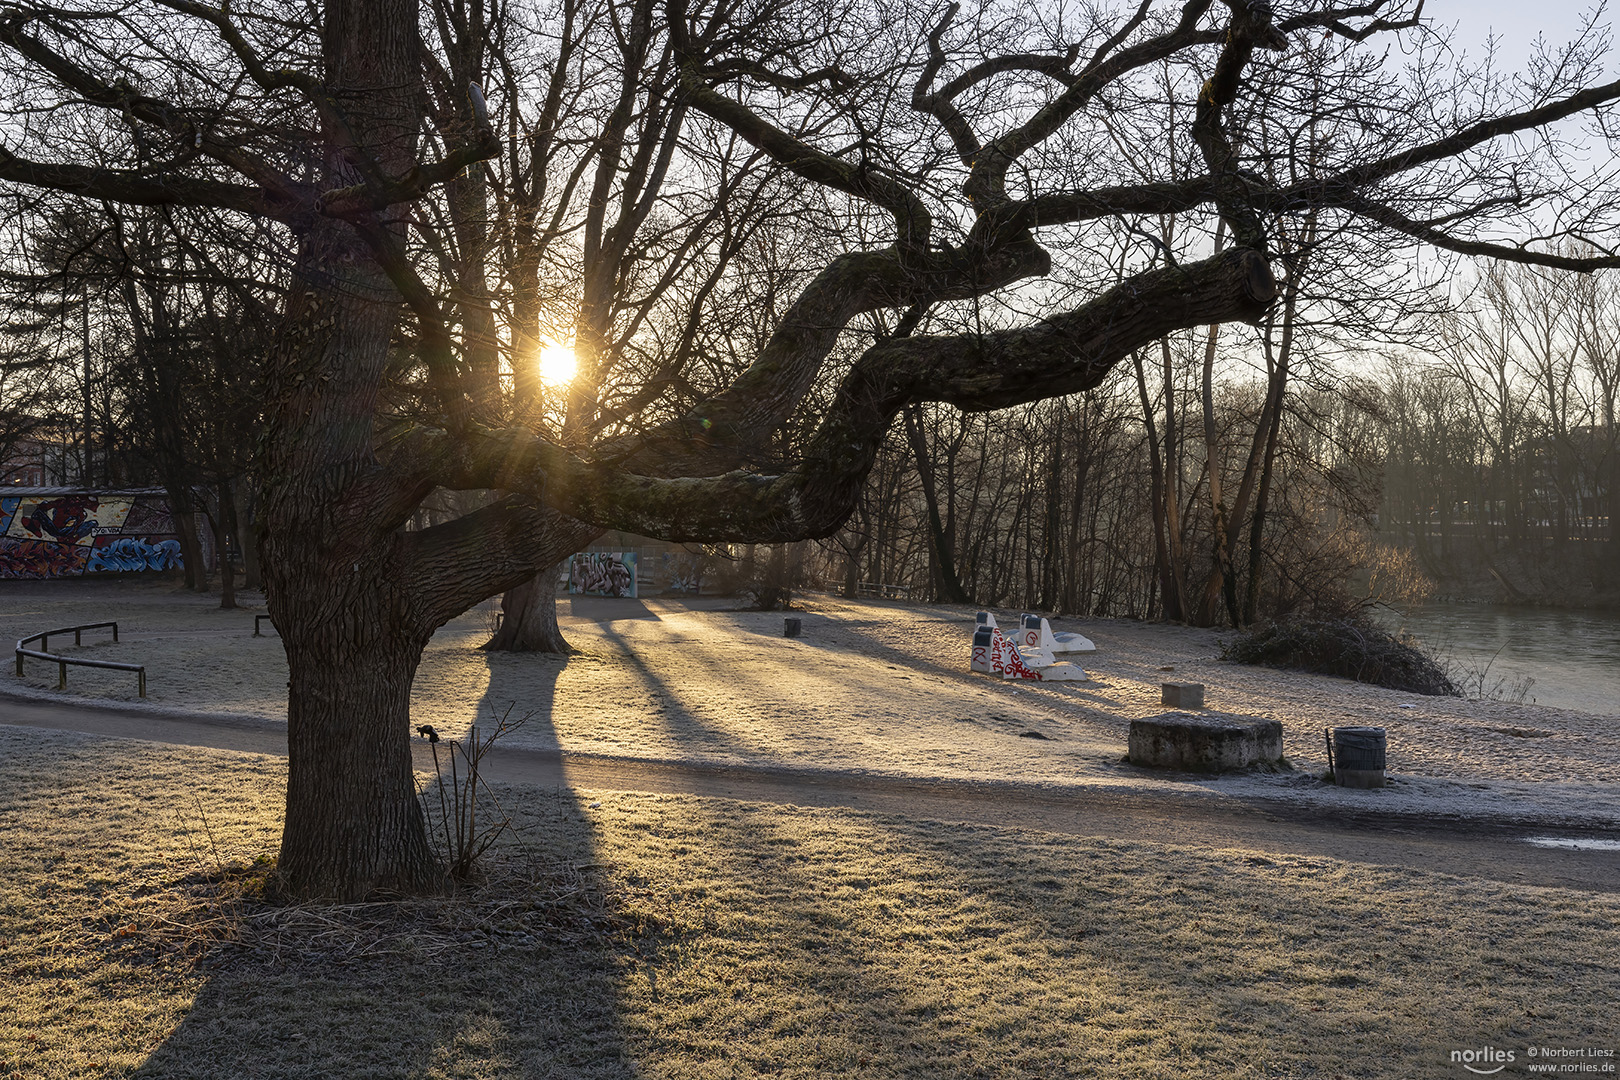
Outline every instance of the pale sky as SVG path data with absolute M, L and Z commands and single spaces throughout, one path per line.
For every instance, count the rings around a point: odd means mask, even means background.
M 1440 25 L 1457 25 L 1456 45 L 1474 56 L 1482 55 L 1485 42 L 1493 29 L 1499 40 L 1498 54 L 1506 70 L 1520 70 L 1531 53 L 1532 43 L 1538 35 L 1544 35 L 1549 44 L 1564 44 L 1573 37 L 1583 15 L 1593 10 L 1595 4 L 1578 0 L 1428 0 L 1423 11 Z M 1612 3 L 1602 20 L 1615 26 L 1614 7 Z

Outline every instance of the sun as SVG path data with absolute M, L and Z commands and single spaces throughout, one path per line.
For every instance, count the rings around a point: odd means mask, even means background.
M 577 359 L 572 346 L 549 342 L 541 346 L 538 362 L 540 379 L 546 386 L 565 386 L 573 380 L 577 372 Z

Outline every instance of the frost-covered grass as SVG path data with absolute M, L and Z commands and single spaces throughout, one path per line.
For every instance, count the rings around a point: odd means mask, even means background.
M 508 788 L 499 793 L 519 826 L 494 881 L 447 901 L 334 909 L 275 909 L 253 899 L 251 859 L 275 847 L 285 763 L 278 759 L 0 726 L 0 1077 L 592 1077 L 1428 1076 L 1451 1075 L 1450 1051 L 1485 1045 L 1609 1046 L 1620 936 L 1617 898 L 1293 856 L 1102 840 L 694 797 Z M 251 868 L 220 888 L 217 870 L 231 864 Z

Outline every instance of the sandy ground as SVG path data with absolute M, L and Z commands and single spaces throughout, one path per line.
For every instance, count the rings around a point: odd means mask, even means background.
M 803 636 L 782 638 L 782 614 L 727 611 L 727 600 L 564 601 L 563 630 L 581 652 L 569 659 L 482 653 L 490 615 L 477 609 L 441 629 L 424 656 L 413 693 L 414 718 L 453 734 L 491 713 L 533 714 L 509 745 L 630 759 L 1045 785 L 1149 786 L 1203 799 L 1285 798 L 1346 807 L 1504 818 L 1556 816 L 1605 824 L 1620 823 L 1620 718 L 1521 704 L 1424 698 L 1330 678 L 1222 663 L 1215 632 L 1114 620 L 1061 620 L 1057 629 L 1079 629 L 1099 646 L 1080 660 L 1094 678 L 1087 683 L 1015 686 L 966 671 L 972 608 L 851 601 L 814 594 L 802 602 Z M 150 582 L 0 583 L 0 640 L 81 622 L 118 620 L 120 643 L 90 633 L 81 651 L 64 638 L 53 649 L 148 665 L 149 701 L 140 705 L 131 674 L 70 668 L 67 695 L 56 690 L 56 668 L 31 660 L 25 679 L 6 678 L 3 692 L 43 698 L 112 701 L 169 712 L 231 713 L 279 721 L 285 709 L 286 666 L 276 637 L 252 637 L 254 609 L 220 612 L 216 601 Z M 1166 680 L 1202 682 L 1211 711 L 1282 721 L 1293 773 L 1209 779 L 1148 774 L 1122 763 L 1129 720 L 1161 712 L 1159 684 Z M 1388 730 L 1392 787 L 1367 793 L 1324 786 L 1311 774 L 1324 769 L 1323 728 L 1347 724 L 1380 725 Z

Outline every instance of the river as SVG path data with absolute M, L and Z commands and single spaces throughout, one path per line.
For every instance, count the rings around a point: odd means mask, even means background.
M 1393 627 L 1404 627 L 1448 667 L 1454 680 L 1466 685 L 1469 696 L 1499 697 L 1538 704 L 1607 715 L 1620 715 L 1620 610 L 1569 610 L 1458 603 L 1435 603 L 1379 613 L 1380 621 Z

